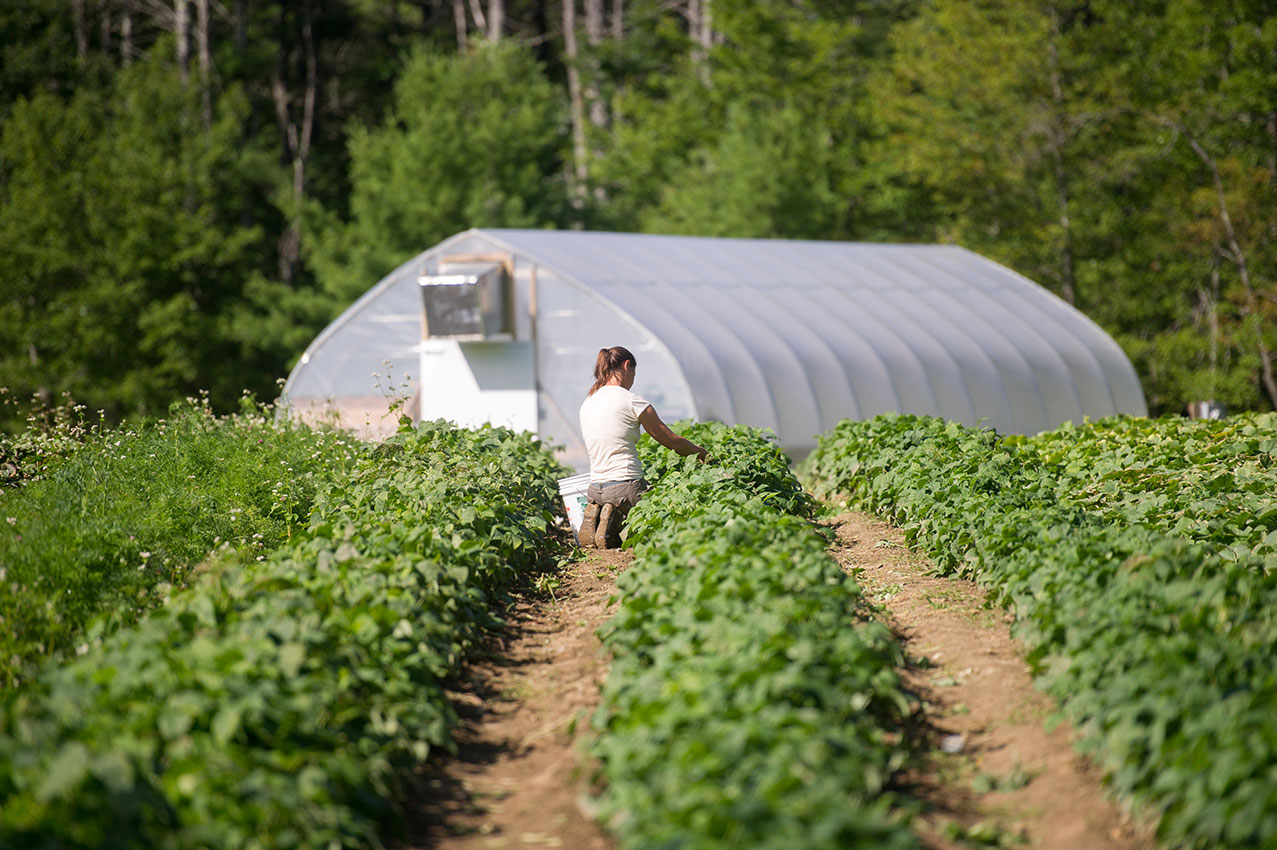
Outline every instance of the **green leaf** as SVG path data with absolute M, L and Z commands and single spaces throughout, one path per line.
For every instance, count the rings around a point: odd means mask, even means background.
M 67 794 L 76 789 L 89 773 L 90 763 L 90 754 L 88 748 L 80 741 L 70 741 L 60 748 L 57 755 L 47 767 L 47 772 L 35 791 L 35 799 L 41 803 L 48 803 Z
M 221 707 L 214 717 L 210 729 L 213 738 L 219 745 L 224 745 L 230 742 L 239 731 L 243 712 L 242 708 L 238 703 Z
M 306 645 L 296 642 L 288 642 L 279 647 L 279 662 L 281 671 L 286 678 L 292 678 L 297 676 L 306 660 Z

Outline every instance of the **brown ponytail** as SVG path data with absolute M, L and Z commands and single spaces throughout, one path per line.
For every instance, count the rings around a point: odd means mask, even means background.
M 623 347 L 618 346 L 599 350 L 594 371 L 595 382 L 588 394 L 593 395 L 599 388 L 607 384 L 612 377 L 620 374 L 623 366 L 626 362 L 636 363 L 635 359 L 629 350 Z

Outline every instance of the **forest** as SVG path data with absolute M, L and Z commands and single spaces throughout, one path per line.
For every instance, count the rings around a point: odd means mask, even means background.
M 73 400 L 111 420 L 162 415 L 173 402 L 205 390 L 215 409 L 234 409 L 245 390 L 268 398 L 315 333 L 390 269 L 445 237 L 470 227 L 574 228 L 726 236 L 959 244 L 1011 267 L 1080 309 L 1117 339 L 1137 368 L 1152 414 L 1179 413 L 1194 400 L 1218 400 L 1231 411 L 1277 409 L 1277 9 L 1266 0 L 445 0 L 7 0 L 0 13 L 0 394 L 49 406 Z M 21 425 L 22 404 L 5 404 L 5 428 Z

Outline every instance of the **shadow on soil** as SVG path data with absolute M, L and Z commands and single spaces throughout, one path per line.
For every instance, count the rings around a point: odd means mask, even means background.
M 560 558 L 548 557 L 512 591 L 504 614 L 505 626 L 488 633 L 480 650 L 474 654 L 458 678 L 445 683 L 445 690 L 460 721 L 452 733 L 457 753 L 437 751 L 404 782 L 407 794 L 402 825 L 403 837 L 391 845 L 398 848 L 429 848 L 455 837 L 476 834 L 476 828 L 468 825 L 509 794 L 478 791 L 460 776 L 467 772 L 458 768 L 489 766 L 516 757 L 527 747 L 517 740 L 486 741 L 478 729 L 488 715 L 519 701 L 520 695 L 502 683 L 518 677 L 512 674 L 537 664 L 529 657 L 511 658 L 510 647 L 537 630 L 537 611 L 545 606 L 555 604 L 554 592 L 566 561 L 559 560 L 573 550 L 567 532 L 555 532 L 553 550 Z

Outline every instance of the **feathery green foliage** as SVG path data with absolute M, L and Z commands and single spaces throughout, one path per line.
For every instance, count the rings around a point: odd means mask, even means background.
M 132 622 L 185 586 L 216 549 L 217 558 L 233 554 L 250 561 L 286 543 L 308 520 L 314 496 L 349 466 L 361 451 L 347 435 L 307 428 L 277 418 L 271 406 L 258 406 L 246 397 L 241 413 L 215 417 L 204 398 L 174 405 L 168 418 L 132 427 L 68 422 L 16 461 L 40 476 L 0 494 L 0 619 L 0 682 L 8 686 L 50 655 L 87 650 L 106 633 Z M 4 442 L 24 444 L 22 434 Z

